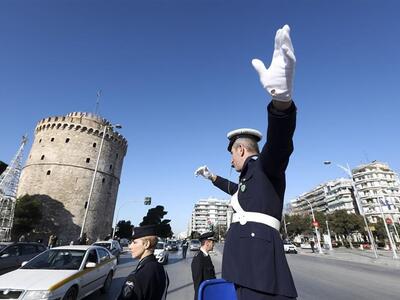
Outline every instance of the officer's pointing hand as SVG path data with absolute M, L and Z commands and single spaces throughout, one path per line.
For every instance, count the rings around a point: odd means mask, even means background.
M 204 166 L 202 166 L 197 169 L 194 174 L 197 176 L 201 175 L 202 176 L 207 179 L 212 180 L 213 175 L 210 171 L 206 165 Z
M 260 81 L 263 86 L 273 98 L 274 100 L 286 102 L 290 101 L 292 98 L 292 89 L 296 60 L 293 47 L 290 36 L 290 27 L 286 25 L 282 28 L 277 30 L 275 38 L 275 43 L 272 61 L 270 67 L 267 69 L 262 61 L 258 59 L 253 59 L 252 64 L 260 76 Z

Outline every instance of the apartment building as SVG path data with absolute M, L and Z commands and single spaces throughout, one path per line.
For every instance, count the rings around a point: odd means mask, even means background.
M 351 180 L 342 178 L 326 182 L 319 185 L 310 191 L 303 194 L 291 201 L 291 214 L 302 214 L 311 213 L 311 206 L 314 211 L 319 211 L 325 213 L 330 213 L 336 210 L 345 210 L 349 213 L 354 213 L 358 212 L 356 203 L 354 198 Z
M 400 185 L 398 175 L 385 163 L 375 161 L 371 163 L 358 166 L 352 170 L 353 177 L 357 190 L 360 203 L 365 214 L 371 222 L 375 222 L 383 215 L 385 219 L 390 218 L 395 222 L 400 222 Z
M 195 204 L 192 213 L 189 232 L 196 231 L 200 233 L 203 233 L 210 230 L 211 226 L 218 226 L 216 225 L 226 226 L 228 229 L 231 222 L 231 218 L 233 211 L 229 204 L 229 200 L 222 200 L 215 198 L 210 198 L 206 199 L 201 199 Z

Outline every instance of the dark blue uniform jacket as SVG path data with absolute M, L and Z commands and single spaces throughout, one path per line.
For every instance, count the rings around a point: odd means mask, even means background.
M 215 273 L 215 269 L 210 256 L 208 254 L 207 256 L 200 250 L 193 258 L 191 265 L 192 275 L 194 286 L 195 291 L 195 295 L 194 299 L 197 300 L 198 298 L 198 290 L 200 286 L 201 282 L 202 282 L 209 279 L 214 279 L 216 278 Z
M 264 213 L 281 220 L 285 188 L 285 173 L 293 147 L 292 137 L 294 133 L 296 120 L 296 108 L 294 104 L 284 112 L 275 110 L 271 103 L 268 107 L 268 122 L 267 141 L 259 155 L 247 158 L 239 177 L 239 185 L 220 177 L 215 180 L 214 185 L 232 196 L 238 190 L 238 199 L 241 206 L 245 211 Z M 223 253 L 222 272 L 223 278 L 236 284 L 262 292 L 291 297 L 297 297 L 297 293 L 285 255 L 282 240 L 277 230 L 264 224 L 252 222 L 247 222 L 244 226 L 239 223 L 232 223 L 227 234 Z
M 166 274 L 162 265 L 158 263 L 154 255 L 149 255 L 141 260 L 135 270 L 130 274 L 122 287 L 118 300 L 162 300 L 167 288 L 168 288 L 169 280 L 167 274 Z

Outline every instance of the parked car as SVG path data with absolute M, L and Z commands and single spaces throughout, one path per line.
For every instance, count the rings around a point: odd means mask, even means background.
M 197 239 L 193 239 L 190 241 L 189 248 L 192 251 L 196 251 L 200 250 L 201 244 L 199 240 Z
M 166 249 L 170 251 L 178 251 L 178 244 L 176 240 L 171 240 L 167 241 L 167 244 Z
M 0 276 L 0 294 L 2 299 L 40 299 L 44 300 L 65 299 L 74 299 L 79 300 L 100 289 L 102 293 L 106 293 L 110 288 L 116 268 L 116 259 L 107 249 L 98 246 L 82 245 L 74 245 L 70 246 L 55 247 L 43 252 L 28 262 L 24 262 L 22 267 L 4 275 Z
M 10 243 L 0 243 L 0 275 L 14 270 L 20 267 L 23 261 L 27 261 L 46 250 L 46 247 L 42 244 L 34 242 L 12 242 Z
M 169 257 L 169 253 L 167 249 L 166 250 L 166 245 L 165 243 L 160 241 L 160 242 L 157 243 L 156 248 L 154 252 L 154 254 L 158 262 L 162 264 L 167 264 L 168 262 Z
M 295 245 L 292 242 L 285 240 L 284 239 L 283 244 L 285 253 L 292 253 L 297 254 L 297 249 Z
M 105 248 L 111 252 L 117 259 L 117 263 L 119 263 L 119 257 L 123 250 L 118 241 L 114 240 L 110 240 L 106 241 L 100 241 L 93 243 L 93 245 L 100 246 Z

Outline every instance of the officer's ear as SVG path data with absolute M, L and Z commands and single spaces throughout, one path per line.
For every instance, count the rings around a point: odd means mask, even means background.
M 143 243 L 145 250 L 148 250 L 150 246 L 150 242 L 149 239 L 143 239 Z

